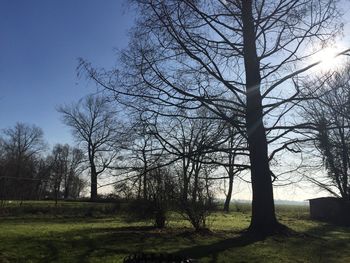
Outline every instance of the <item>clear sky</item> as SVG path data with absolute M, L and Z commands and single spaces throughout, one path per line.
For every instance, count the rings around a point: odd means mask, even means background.
M 83 78 L 78 79 L 76 70 L 78 57 L 85 58 L 97 66 L 111 67 L 116 61 L 116 50 L 125 47 L 128 41 L 127 32 L 133 23 L 134 19 L 124 0 L 14 0 L 0 0 L 0 129 L 12 126 L 18 121 L 37 125 L 43 129 L 47 140 L 50 144 L 72 142 L 69 130 L 60 122 L 60 116 L 55 109 L 58 105 L 75 101 L 95 90 L 94 83 L 89 83 Z

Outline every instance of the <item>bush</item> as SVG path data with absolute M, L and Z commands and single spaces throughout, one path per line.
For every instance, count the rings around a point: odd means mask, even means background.
M 188 220 L 197 232 L 203 231 L 208 229 L 208 217 L 212 212 L 216 210 L 217 206 L 212 200 L 213 199 L 200 199 L 196 201 L 191 200 L 183 201 L 181 203 L 181 208 L 180 212 L 185 219 Z
M 166 209 L 153 200 L 133 199 L 135 200 L 130 201 L 125 211 L 128 215 L 127 219 L 131 221 L 148 220 L 153 220 L 154 222 L 154 226 L 158 228 L 164 228 L 166 224 Z
M 153 218 L 154 217 L 153 206 L 152 202 L 148 200 L 138 199 L 132 199 L 127 205 L 125 209 L 125 211 L 127 214 L 130 221 L 148 220 Z

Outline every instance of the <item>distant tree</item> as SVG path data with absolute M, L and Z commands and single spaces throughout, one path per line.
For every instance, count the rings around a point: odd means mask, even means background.
M 137 174 L 138 183 L 137 198 L 140 199 L 141 197 L 145 200 L 149 199 L 148 186 L 148 173 L 157 166 L 157 164 L 162 155 L 162 150 L 160 145 L 157 141 L 155 137 L 151 134 L 149 125 L 147 121 L 143 120 L 141 116 L 136 116 L 132 121 L 132 131 L 133 135 L 131 137 L 133 142 L 129 144 L 128 149 L 130 151 L 129 162 L 129 167 L 131 163 L 132 168 Z
M 76 199 L 79 198 L 83 197 L 86 189 L 88 186 L 88 182 L 85 178 L 78 176 L 77 176 L 73 178 L 73 182 L 71 190 L 71 196 Z
M 159 228 L 164 228 L 166 223 L 167 213 L 170 208 L 174 208 L 173 204 L 176 202 L 176 192 L 178 188 L 175 177 L 171 174 L 171 170 L 167 167 L 158 168 L 156 165 L 155 168 L 149 171 L 148 176 L 149 196 L 149 200 L 151 204 L 151 208 L 154 215 L 155 226 Z
M 48 165 L 50 168 L 49 170 L 51 186 L 51 190 L 54 194 L 55 200 L 62 197 L 65 199 L 74 199 L 78 198 L 81 190 L 81 182 L 82 180 L 80 176 L 83 170 L 82 163 L 84 161 L 84 157 L 83 152 L 79 149 L 70 147 L 68 144 L 63 145 L 61 144 L 56 144 L 53 148 L 52 152 L 47 161 Z
M 37 177 L 38 183 L 35 191 L 37 194 L 37 199 L 40 200 L 44 198 L 52 197 L 51 196 L 51 189 L 53 189 L 52 185 L 51 184 L 51 171 L 52 165 L 49 161 L 49 157 L 44 157 L 42 156 L 37 163 L 37 170 L 38 168 L 36 179 Z
M 84 155 L 81 149 L 71 147 L 69 156 L 68 161 L 68 173 L 66 177 L 65 175 L 64 182 L 65 188 L 64 197 L 65 199 L 69 198 L 76 199 L 78 198 L 85 187 L 86 185 L 86 181 L 81 176 L 84 169 L 83 165 L 82 164 L 84 160 Z
M 163 118 L 163 120 L 157 119 L 150 128 L 152 133 L 159 142 L 159 144 L 163 147 L 164 155 L 166 154 L 168 159 L 175 165 L 181 187 L 181 193 L 183 201 L 190 199 L 196 201 L 197 199 L 200 181 L 204 179 L 202 175 L 204 168 L 211 166 L 215 170 L 217 164 L 211 162 L 217 150 L 215 146 L 219 145 L 223 129 L 219 123 L 203 117 L 209 112 L 202 111 L 198 114 L 204 115 L 202 117 L 189 119 L 190 118 L 176 116 L 172 118 Z
M 62 106 L 57 110 L 63 115 L 63 122 L 70 127 L 76 140 L 80 145 L 82 150 L 87 156 L 87 160 L 90 169 L 91 185 L 91 200 L 93 201 L 97 200 L 97 184 L 98 176 L 110 168 L 117 154 L 118 130 L 121 127 L 116 118 L 116 114 L 112 109 L 106 98 L 99 96 L 89 96 L 79 102 L 70 106 Z
M 243 155 L 247 156 L 245 141 L 243 137 L 239 136 L 239 133 L 232 127 L 230 126 L 226 128 L 227 142 L 224 144 L 226 147 L 223 152 L 222 158 L 221 162 L 225 163 L 224 167 L 227 173 L 228 181 L 228 189 L 227 191 L 223 209 L 225 212 L 229 212 L 233 191 L 233 185 L 235 176 L 239 174 L 242 170 L 250 168 L 247 164 L 246 167 L 242 164 L 237 166 L 238 162 L 238 157 Z
M 350 72 L 350 63 L 346 65 L 347 66 L 338 72 L 330 72 L 305 84 L 314 98 L 306 103 L 304 109 L 304 116 L 306 121 L 310 123 L 310 139 L 316 149 L 321 157 L 327 172 L 326 176 L 319 175 L 317 176 L 308 176 L 308 178 L 322 189 L 327 191 L 333 195 L 342 197 L 344 199 L 350 201 Z
M 35 155 L 39 153 L 44 149 L 45 145 L 43 137 L 43 133 L 42 129 L 34 125 L 31 126 L 27 124 L 22 123 L 18 123 L 12 128 L 8 128 L 3 130 L 3 148 L 7 155 L 17 158 L 17 159 L 28 158 Z
M 175 115 L 171 117 L 158 116 L 150 126 L 150 131 L 159 142 L 163 149 L 163 154 L 166 158 L 168 162 L 168 174 L 172 172 L 172 177 L 177 176 L 178 183 L 174 185 L 174 191 L 177 193 L 176 208 L 192 225 L 197 232 L 207 227 L 206 223 L 206 219 L 213 207 L 213 192 L 211 188 L 211 177 L 218 168 L 218 163 L 211 161 L 216 159 L 217 148 L 221 143 L 223 132 L 222 122 L 215 121 L 215 118 L 211 119 L 211 113 L 205 109 L 199 109 L 191 118 L 187 118 L 185 111 L 181 117 Z
M 66 161 L 66 159 L 68 155 L 68 148 L 60 145 L 55 145 L 52 151 L 52 156 L 49 157 L 50 167 L 50 175 L 51 187 L 52 187 L 51 191 L 53 192 L 55 201 L 57 206 L 58 199 L 60 198 L 60 196 L 62 181 L 64 176 L 67 172 Z
M 35 190 L 40 182 L 39 178 L 37 178 L 38 172 L 38 163 L 40 160 L 40 153 L 45 149 L 45 145 L 43 137 L 43 132 L 38 126 L 21 123 L 17 123 L 14 127 L 5 129 L 3 130 L 1 143 L 2 153 L 2 171 L 0 175 L 6 193 L 2 194 L 9 198 L 22 199 L 36 198 L 36 194 Z

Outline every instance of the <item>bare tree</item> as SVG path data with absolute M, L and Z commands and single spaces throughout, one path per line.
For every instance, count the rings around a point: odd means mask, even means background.
M 57 110 L 63 115 L 63 122 L 72 129 L 73 134 L 78 143 L 81 145 L 83 151 L 87 156 L 87 160 L 89 164 L 91 180 L 91 201 L 97 201 L 97 184 L 98 176 L 107 170 L 111 165 L 117 154 L 118 129 L 121 128 L 116 119 L 116 114 L 110 106 L 106 98 L 98 96 L 89 96 L 75 104 L 68 106 L 62 106 Z
M 67 175 L 67 165 L 68 151 L 68 147 L 66 147 L 62 145 L 55 145 L 52 151 L 52 155 L 48 157 L 48 161 L 50 166 L 50 186 L 52 187 L 51 192 L 53 192 L 56 206 L 57 206 L 58 200 L 60 197 L 60 195 L 62 183 L 63 178 Z
M 49 168 L 50 166 L 49 172 L 51 176 L 50 180 L 51 184 L 51 191 L 54 192 L 54 196 L 55 200 L 62 197 L 66 199 L 72 198 L 75 199 L 79 196 L 81 185 L 81 180 L 80 175 L 83 170 L 82 163 L 84 160 L 83 152 L 79 149 L 70 147 L 68 144 L 62 145 L 57 143 L 53 148 L 51 156 L 49 156 L 47 161 Z M 61 197 L 61 192 L 63 193 Z
M 350 64 L 348 64 L 343 69 L 338 72 L 331 72 L 306 83 L 309 88 L 310 92 L 314 94 L 314 99 L 306 101 L 304 109 L 304 119 L 315 127 L 309 131 L 310 140 L 313 144 L 313 148 L 316 148 L 322 160 L 327 172 L 326 176 L 319 175 L 317 176 L 308 176 L 308 178 L 322 189 L 327 191 L 333 195 L 341 197 L 346 200 L 350 200 L 350 106 L 350 72 L 349 74 Z
M 305 72 L 318 63 L 303 67 L 305 60 L 318 51 L 340 31 L 341 25 L 337 20 L 340 16 L 336 8 L 337 1 L 327 0 L 254 0 L 197 1 L 187 0 L 143 0 L 135 2 L 141 12 L 128 50 L 122 54 L 123 67 L 120 72 L 98 72 L 87 63 L 81 63 L 89 75 L 105 88 L 115 93 L 118 100 L 122 101 L 124 96 L 127 104 L 142 110 L 167 115 L 168 109 L 174 107 L 189 111 L 204 107 L 215 113 L 217 117 L 228 122 L 239 131 L 248 143 L 253 194 L 251 230 L 264 234 L 269 234 L 285 230 L 276 220 L 273 196 L 272 178 L 269 162 L 277 152 L 290 149 L 289 144 L 296 142 L 287 136 L 302 125 L 297 126 L 288 123 L 288 115 L 301 99 L 298 86 L 292 86 L 286 92 L 285 86 L 296 76 Z M 268 152 L 269 143 L 279 144 L 272 152 Z
M 237 167 L 238 160 L 237 160 L 239 156 L 246 155 L 245 147 L 245 140 L 237 133 L 233 127 L 227 127 L 227 136 L 228 138 L 226 143 L 227 147 L 223 153 L 224 153 L 222 162 L 225 162 L 226 165 L 223 165 L 227 173 L 228 179 L 228 188 L 225 201 L 223 210 L 229 213 L 230 206 L 233 190 L 233 185 L 235 176 L 239 174 L 240 172 L 249 167 L 239 166 Z
M 81 149 L 69 147 L 68 165 L 67 174 L 64 179 L 64 184 L 65 188 L 64 197 L 66 199 L 71 198 L 75 199 L 79 197 L 82 191 L 86 184 L 84 179 L 81 176 L 82 173 L 84 168 L 82 164 L 84 160 L 84 155 Z
M 30 157 L 39 153 L 44 149 L 45 145 L 43 138 L 43 131 L 38 127 L 34 125 L 31 126 L 27 124 L 22 123 L 18 123 L 12 128 L 4 129 L 3 133 L 4 137 L 3 142 L 3 148 L 6 153 L 19 159 L 23 158 Z
M 37 177 L 38 173 L 38 163 L 40 159 L 40 153 L 45 149 L 45 145 L 43 137 L 43 132 L 39 127 L 22 123 L 17 123 L 13 128 L 3 129 L 2 138 L 3 164 L 1 176 L 2 184 L 7 193 L 2 193 L 4 197 L 23 200 L 24 199 L 35 198 L 36 196 L 35 190 L 40 181 Z
M 148 183 L 149 185 L 150 200 L 152 209 L 154 212 L 155 226 L 159 228 L 163 228 L 165 227 L 167 212 L 170 208 L 172 204 L 176 199 L 176 191 L 178 188 L 176 184 L 175 179 L 171 173 L 170 169 L 167 167 L 157 168 L 159 167 L 155 166 L 156 168 L 152 169 L 149 173 Z
M 196 201 L 198 195 L 200 180 L 204 178 L 201 175 L 205 166 L 218 167 L 217 163 L 211 162 L 217 150 L 213 148 L 220 143 L 221 134 L 223 129 L 219 122 L 212 122 L 204 118 L 190 119 L 184 117 L 164 118 L 159 118 L 151 125 L 150 130 L 163 148 L 163 155 L 167 155 L 168 162 L 175 165 L 181 186 L 182 200 L 186 202 L 189 199 Z M 203 111 L 201 114 L 204 115 Z
M 158 162 L 162 155 L 162 151 L 161 147 L 154 136 L 150 133 L 149 126 L 146 120 L 143 120 L 141 116 L 134 119 L 132 124 L 133 128 L 132 130 L 134 134 L 133 143 L 128 147 L 131 152 L 129 160 L 132 164 L 133 168 L 138 174 L 138 189 L 137 194 L 139 200 L 142 193 L 142 198 L 145 200 L 149 199 L 148 186 L 148 173 L 157 166 Z

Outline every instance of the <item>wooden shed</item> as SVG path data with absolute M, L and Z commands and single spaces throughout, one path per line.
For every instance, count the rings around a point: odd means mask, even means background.
M 312 219 L 324 221 L 340 225 L 350 226 L 350 202 L 344 200 L 344 199 L 333 197 L 323 197 L 321 198 L 309 199 L 310 207 L 310 216 Z

